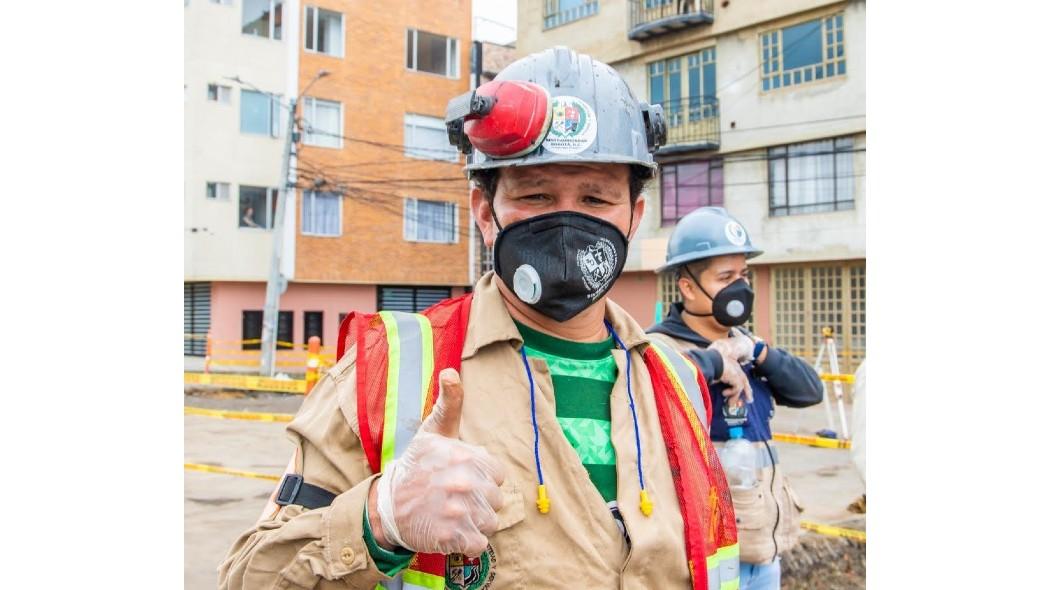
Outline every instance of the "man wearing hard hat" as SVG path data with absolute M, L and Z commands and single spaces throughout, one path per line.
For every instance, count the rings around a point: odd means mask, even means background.
M 236 542 L 220 569 L 220 588 L 466 588 L 735 588 L 738 580 L 737 533 L 728 486 L 707 432 L 714 409 L 706 381 L 693 364 L 671 346 L 650 343 L 641 327 L 606 295 L 624 267 L 628 246 L 646 207 L 641 191 L 656 169 L 652 154 L 666 137 L 660 107 L 638 102 L 622 78 L 610 67 L 560 46 L 521 59 L 475 91 L 451 101 L 446 116 L 450 141 L 469 156 L 470 204 L 487 246 L 494 247 L 495 270 L 482 277 L 471 294 L 440 303 L 422 313 L 350 314 L 340 330 L 338 363 L 319 381 L 288 428 L 297 451 L 261 519 Z
M 731 476 L 730 482 L 739 536 L 741 565 L 740 588 L 762 590 L 780 588 L 780 555 L 796 544 L 800 529 L 800 505 L 778 464 L 777 450 L 770 442 L 772 436 L 770 426 L 775 404 L 802 408 L 821 402 L 824 390 L 815 369 L 783 349 L 771 347 L 742 327 L 751 315 L 754 295 L 747 278 L 747 260 L 762 253 L 753 246 L 745 228 L 721 207 L 704 207 L 687 214 L 678 222 L 669 240 L 666 263 L 656 271 L 673 273 L 683 301 L 674 304 L 664 321 L 648 329 L 651 336 L 692 357 L 711 384 L 712 397 L 716 406 L 709 434 L 719 448 L 730 438 L 744 438 L 754 446 L 754 477 L 738 485 Z

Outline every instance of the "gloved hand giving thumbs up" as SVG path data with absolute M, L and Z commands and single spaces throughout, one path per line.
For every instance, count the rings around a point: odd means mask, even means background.
M 421 553 L 461 553 L 471 556 L 480 555 L 488 546 L 487 536 L 495 532 L 498 521 L 496 512 L 502 508 L 503 500 L 499 488 L 505 477 L 504 469 L 485 449 L 459 440 L 459 428 L 464 395 L 459 373 L 453 369 L 445 369 L 439 374 L 440 393 L 437 403 L 400 458 L 388 464 L 369 494 L 369 515 L 373 533 L 380 545 L 401 547 Z

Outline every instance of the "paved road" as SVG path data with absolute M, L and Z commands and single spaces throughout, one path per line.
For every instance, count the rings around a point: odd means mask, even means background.
M 185 587 L 189 589 L 210 589 L 216 587 L 216 569 L 235 538 L 256 520 L 274 486 L 272 482 L 215 474 L 185 471 Z M 277 474 L 282 472 L 293 449 L 284 432 L 285 424 L 225 420 L 189 415 L 184 417 L 185 457 L 186 462 L 212 464 L 254 472 Z M 846 510 L 846 506 L 863 492 L 864 488 L 845 451 L 779 444 L 781 460 L 805 508 L 803 519 L 824 523 L 835 523 L 858 518 Z M 302 398 L 275 394 L 249 397 L 185 396 L 186 405 L 226 409 L 294 413 Z M 778 408 L 774 423 L 774 431 L 811 434 L 824 426 L 824 411 L 818 406 L 803 410 Z

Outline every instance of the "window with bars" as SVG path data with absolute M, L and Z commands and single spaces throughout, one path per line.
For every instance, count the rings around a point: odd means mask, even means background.
M 846 61 L 844 52 L 843 13 L 833 15 L 761 33 L 762 69 L 762 90 L 766 91 L 846 75 Z
M 773 327 L 771 338 L 776 344 L 813 363 L 824 342 L 822 328 L 831 327 L 835 338 L 841 371 L 851 373 L 864 358 L 866 326 L 865 301 L 865 262 L 856 262 L 802 266 L 772 267 Z M 823 371 L 828 371 L 828 365 L 825 359 Z
M 544 29 L 552 28 L 590 16 L 597 14 L 599 2 L 595 0 L 545 0 L 543 17 Z
M 774 216 L 847 210 L 854 208 L 853 138 L 849 137 L 830 139 L 775 147 L 768 150 L 769 197 L 770 216 Z
M 664 226 L 676 223 L 684 215 L 700 207 L 723 205 L 723 163 L 721 159 L 701 160 L 661 165 L 661 219 Z
M 242 310 L 242 340 L 247 341 L 242 343 L 242 350 L 261 350 L 261 344 L 263 321 L 263 310 Z M 292 349 L 294 340 L 293 327 L 294 320 L 292 311 L 279 311 L 277 325 L 277 350 Z
M 309 342 L 310 337 L 317 336 L 323 345 L 324 341 L 323 334 L 323 311 L 303 311 L 303 343 L 305 344 Z
M 419 312 L 441 301 L 451 297 L 451 289 L 447 287 L 403 287 L 381 286 L 378 290 L 377 310 L 383 310 L 398 311 L 414 313 Z

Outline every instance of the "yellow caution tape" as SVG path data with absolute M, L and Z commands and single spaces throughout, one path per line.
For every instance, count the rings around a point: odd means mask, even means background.
M 866 542 L 866 533 L 863 531 L 830 526 L 806 521 L 802 521 L 800 526 L 804 529 L 810 530 L 819 534 L 854 539 L 862 542 Z
M 270 422 L 289 422 L 294 418 L 294 414 L 269 413 L 246 412 L 236 411 L 218 410 L 188 406 L 184 406 L 184 414 L 191 415 L 197 415 L 218 418 Z
M 205 373 L 196 373 L 184 372 L 184 384 L 215 385 L 238 389 L 279 392 L 297 394 L 306 394 L 306 380 L 278 379 L 251 375 Z
M 213 473 L 231 475 L 242 477 L 272 481 L 280 481 L 281 476 L 262 474 L 210 465 L 190 463 L 184 463 L 184 469 Z
M 820 373 L 820 379 L 824 381 L 833 382 L 837 381 L 852 384 L 855 382 L 855 376 L 850 374 L 840 374 Z
M 846 440 L 832 439 L 814 436 L 800 435 L 781 433 L 773 433 L 773 439 L 781 442 L 801 444 L 811 446 L 835 449 L 851 449 L 851 440 Z

